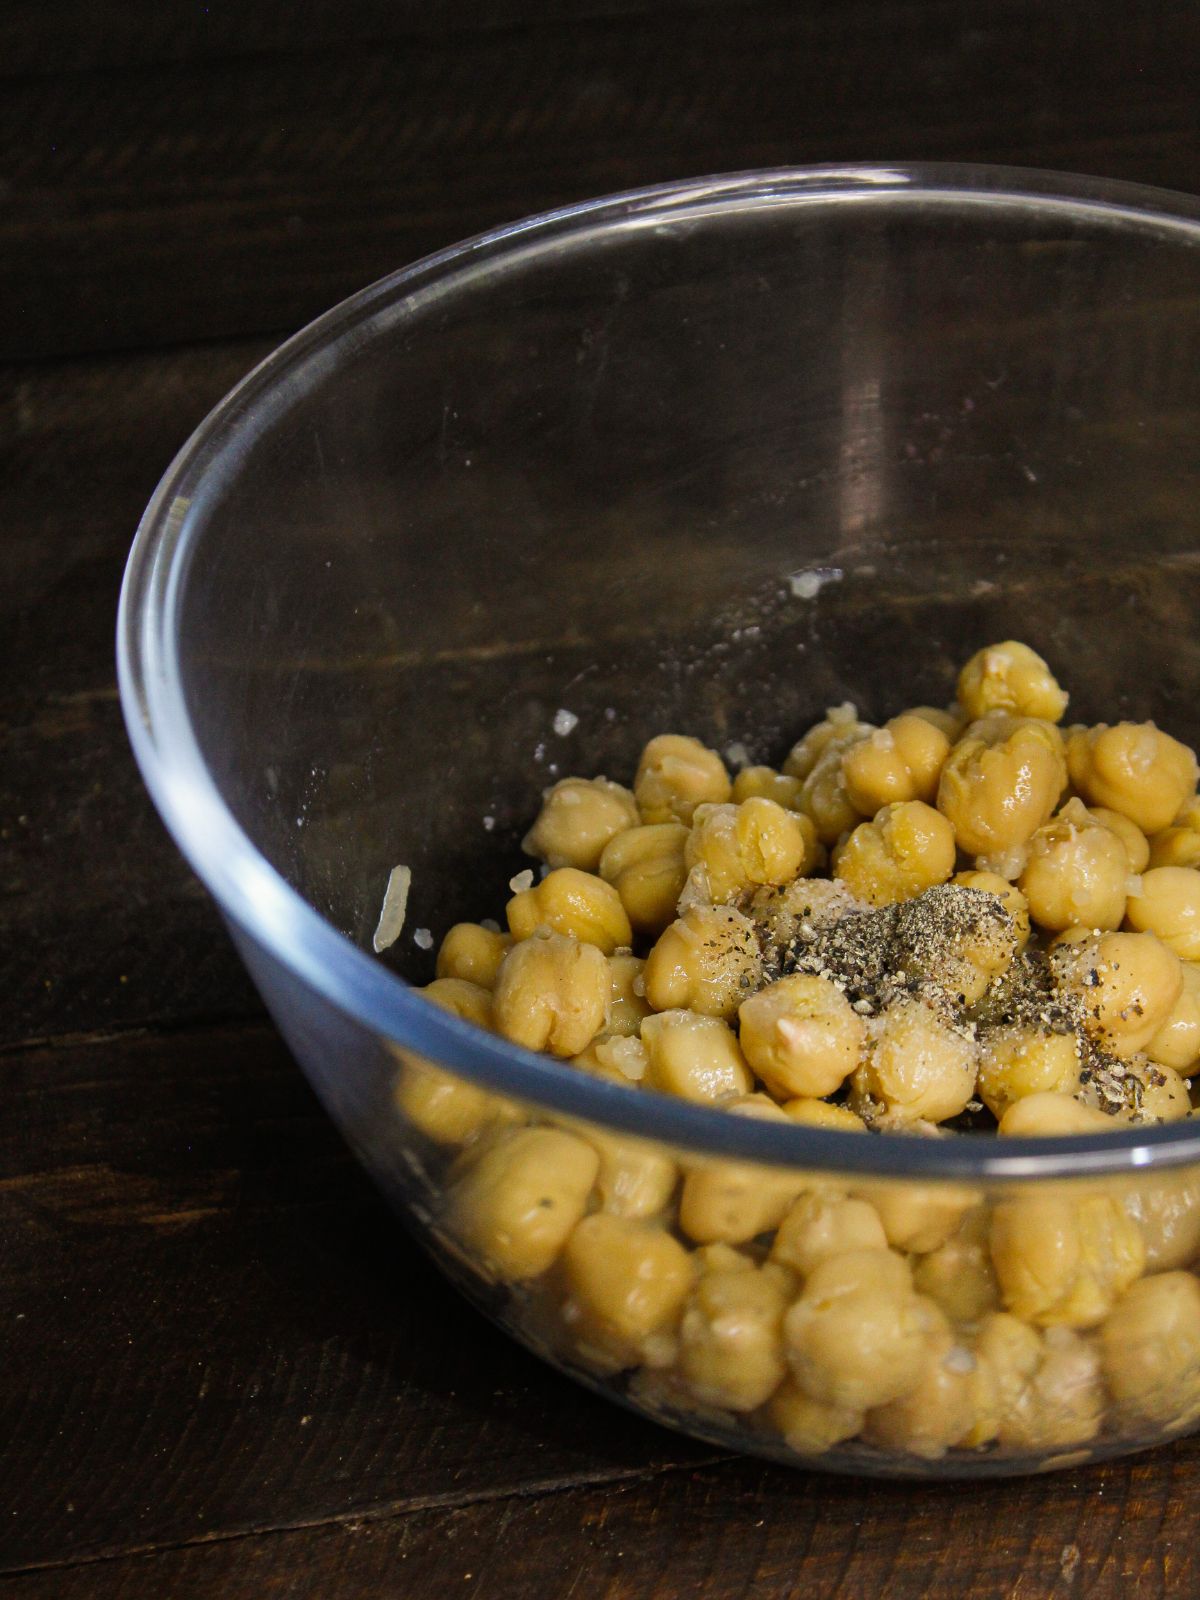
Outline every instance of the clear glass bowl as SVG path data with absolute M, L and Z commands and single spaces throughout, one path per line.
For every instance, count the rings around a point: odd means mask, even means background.
M 1055 174 L 931 167 L 771 171 L 670 186 L 562 210 L 459 245 L 365 290 L 299 334 L 246 378 L 189 440 L 149 505 L 130 558 L 118 626 L 122 697 L 138 762 L 169 829 L 213 894 L 280 1028 L 353 1148 L 447 1273 L 498 1322 L 559 1366 L 635 1408 L 701 1436 L 787 1460 L 874 1474 L 1004 1474 L 1118 1453 L 1193 1427 L 1200 1413 L 1200 1134 L 1192 1123 L 1062 1140 L 908 1139 L 766 1124 L 623 1088 L 521 1050 L 419 1000 L 408 987 L 434 975 L 412 932 L 499 913 L 542 786 L 565 773 L 629 775 L 645 737 L 672 728 L 774 759 L 826 706 L 849 698 L 876 720 L 913 701 L 945 701 L 955 666 L 984 641 L 1021 636 L 1053 658 L 1080 719 L 1152 718 L 1194 745 L 1199 739 L 1200 204 L 1180 196 Z M 873 1259 L 860 1263 L 843 1322 L 788 1324 L 793 1373 L 785 1378 L 777 1303 L 800 1296 L 799 1282 L 739 1261 L 672 1245 L 677 1169 L 713 1171 L 739 1196 L 867 1194 L 924 1295 L 919 1315 Z M 628 1293 L 644 1241 L 630 1222 L 565 1249 L 566 1230 L 616 1185 L 622 1159 L 660 1172 L 649 1297 Z M 383 962 L 368 952 L 389 868 L 403 861 L 414 873 L 405 934 Z M 683 1320 L 663 1277 L 704 1270 Z M 507 1099 L 508 1135 L 455 1146 L 496 1111 Z M 553 731 L 558 708 L 579 718 L 567 735 Z

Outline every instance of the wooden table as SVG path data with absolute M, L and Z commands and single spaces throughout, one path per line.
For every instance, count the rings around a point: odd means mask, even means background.
M 278 338 L 371 278 L 475 229 L 546 205 L 671 176 L 794 161 L 931 158 L 1035 163 L 1200 189 L 1195 81 L 1200 15 L 1192 4 L 1047 5 L 1038 0 L 847 0 L 841 5 L 568 0 L 497 0 L 488 8 L 374 0 L 349 5 L 12 0 L 0 13 L 0 361 L 0 528 L 5 558 L 0 603 L 0 883 L 5 1004 L 0 1019 L 0 1597 L 168 1596 L 900 1597 L 1193 1596 L 1200 1592 L 1200 1443 L 1185 1441 L 1134 1460 L 1037 1481 L 921 1488 L 799 1475 L 688 1443 L 584 1394 L 499 1337 L 445 1287 L 383 1211 L 272 1031 L 208 901 L 158 826 L 129 757 L 113 685 L 112 622 L 122 563 L 140 510 L 176 447 L 212 404 Z

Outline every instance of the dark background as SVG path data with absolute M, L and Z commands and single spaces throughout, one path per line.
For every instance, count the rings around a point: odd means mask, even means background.
M 582 1393 L 494 1334 L 420 1260 L 358 1174 L 270 1028 L 209 904 L 161 832 L 129 758 L 116 701 L 111 639 L 121 566 L 140 511 L 171 455 L 220 395 L 280 338 L 364 283 L 462 235 L 549 205 L 656 180 L 777 163 L 922 159 L 1008 161 L 1200 189 L 1197 6 L 866 0 L 821 4 L 512 0 L 476 7 L 364 0 L 348 5 L 7 0 L 0 12 L 0 858 L 0 1596 L 744 1596 L 1190 1596 L 1200 1591 L 1200 1445 L 1185 1441 L 1129 1462 L 1012 1484 L 921 1489 L 802 1476 L 691 1445 Z

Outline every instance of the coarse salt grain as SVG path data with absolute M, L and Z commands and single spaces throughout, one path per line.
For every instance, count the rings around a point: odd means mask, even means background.
M 555 713 L 552 724 L 554 733 L 560 737 L 565 737 L 571 733 L 578 724 L 579 720 L 578 716 L 566 708 L 559 708 Z
M 532 888 L 534 880 L 533 869 L 524 869 L 509 880 L 509 888 L 515 894 L 523 893 Z
M 839 582 L 843 577 L 843 569 L 833 567 L 829 568 L 814 568 L 796 572 L 789 575 L 788 582 L 792 594 L 798 598 L 808 600 L 816 598 L 822 588 L 829 584 Z
M 413 931 L 413 943 L 421 950 L 428 950 L 432 948 L 434 941 L 431 931 L 427 928 L 421 927 Z

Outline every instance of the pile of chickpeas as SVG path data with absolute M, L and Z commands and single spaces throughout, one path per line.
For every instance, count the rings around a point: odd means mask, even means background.
M 801 738 L 780 766 L 729 771 L 719 755 L 688 735 L 662 734 L 645 745 L 631 789 L 606 778 L 567 777 L 548 790 L 524 846 L 543 868 L 514 879 L 506 929 L 464 922 L 446 932 L 426 998 L 464 1019 L 634 1093 L 665 1093 L 744 1117 L 849 1131 L 948 1137 L 965 1110 L 992 1112 L 1000 1136 L 1054 1135 L 1192 1115 L 1188 1077 L 1200 1060 L 1200 805 L 1195 754 L 1150 723 L 1061 727 L 1068 700 L 1042 657 L 1011 640 L 980 650 L 962 669 L 951 709 L 915 706 L 876 728 L 839 706 Z M 1200 1175 L 1193 1168 L 1125 1184 L 1046 1183 L 1000 1190 L 835 1178 L 705 1157 L 520 1107 L 407 1053 L 396 1077 L 396 1104 L 436 1158 L 440 1238 L 481 1277 L 509 1286 L 529 1336 L 594 1373 L 616 1377 L 650 1409 L 741 1425 L 809 1457 L 849 1441 L 934 1460 L 953 1448 L 1070 1461 L 1104 1438 L 1150 1438 L 1200 1421 L 1200 1284 L 1188 1268 L 1200 1254 Z M 1098 1104 L 1074 1036 L 1030 1023 L 975 1030 L 915 994 L 865 1016 L 831 975 L 764 972 L 764 948 L 789 927 L 914 901 L 945 884 L 982 892 L 1004 908 L 989 934 L 956 949 L 953 984 L 962 1005 L 979 1001 L 1025 948 L 1045 950 L 1060 992 L 1078 1002 L 1089 1036 L 1139 1089 L 1121 1108 Z

